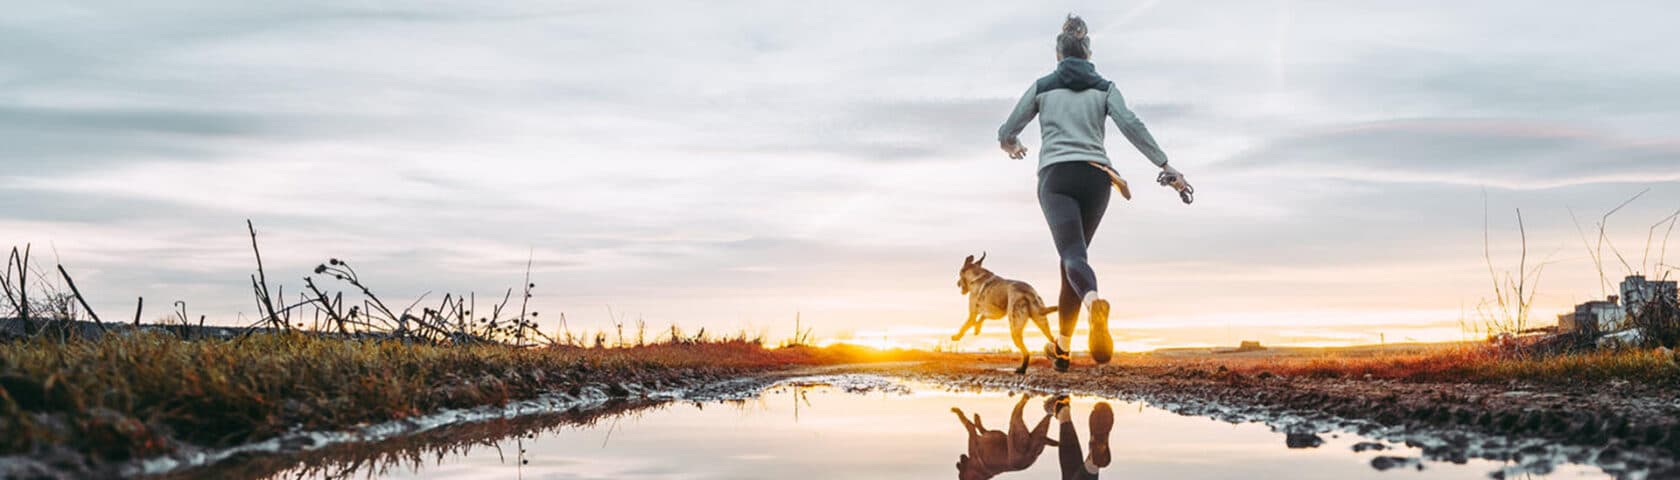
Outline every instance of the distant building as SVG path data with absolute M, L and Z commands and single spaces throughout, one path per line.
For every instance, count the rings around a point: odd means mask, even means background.
M 1676 281 L 1660 281 L 1648 280 L 1642 275 L 1633 275 L 1625 278 L 1621 284 L 1622 299 L 1629 316 L 1636 316 L 1649 303 L 1659 298 L 1676 299 L 1678 290 Z
M 1630 327 L 1628 319 L 1637 314 L 1650 302 L 1660 298 L 1677 299 L 1680 292 L 1676 281 L 1651 281 L 1640 275 L 1632 275 L 1625 278 L 1620 285 L 1621 296 L 1612 295 L 1603 300 L 1594 300 L 1577 305 L 1573 312 L 1558 314 L 1558 331 L 1563 332 L 1582 332 L 1592 334 L 1609 334 L 1623 331 Z
M 1215 349 L 1214 353 L 1224 354 L 1225 353 L 1238 353 L 1258 351 L 1263 351 L 1268 348 L 1262 346 L 1258 341 L 1246 341 L 1241 341 L 1239 347 L 1232 349 Z
M 1576 306 L 1573 312 L 1558 315 L 1559 332 L 1579 332 L 1591 334 L 1614 331 L 1621 329 L 1626 317 L 1625 313 L 1619 304 L 1617 296 L 1613 295 L 1606 299 L 1586 302 Z

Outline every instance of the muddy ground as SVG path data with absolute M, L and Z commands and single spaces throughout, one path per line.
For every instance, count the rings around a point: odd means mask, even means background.
M 526 431 L 578 424 L 633 410 L 654 407 L 676 399 L 700 401 L 744 397 L 789 374 L 730 369 L 691 368 L 624 372 L 613 379 L 558 382 L 554 391 L 536 398 L 464 409 L 450 409 L 381 423 L 346 426 L 342 430 L 299 431 L 252 443 L 215 449 L 177 442 L 174 451 L 164 455 L 121 462 L 101 462 L 61 445 L 30 456 L 0 456 L 0 479 L 177 478 L 263 478 L 300 464 L 328 477 L 343 477 L 319 468 L 347 464 L 371 464 L 379 470 L 417 460 L 416 452 L 434 453 Z
M 1594 385 L 1413 383 L 1388 380 L 1290 377 L 1270 373 L 1244 374 L 1223 369 L 1188 366 L 1128 366 L 1077 364 L 1070 373 L 1056 373 L 1038 360 L 1026 375 L 1013 374 L 1013 362 L 977 360 L 966 363 L 949 362 L 857 368 L 864 371 L 934 382 L 957 388 L 990 388 L 1088 394 L 1142 401 L 1182 414 L 1211 417 L 1234 422 L 1262 422 L 1290 435 L 1290 444 L 1312 445 L 1315 435 L 1338 431 L 1349 431 L 1421 447 L 1429 460 L 1462 462 L 1471 457 L 1513 462 L 1514 466 L 1493 476 L 1546 472 L 1559 463 L 1593 464 L 1618 477 L 1680 478 L 1680 385 L 1643 385 L 1617 381 Z
M 561 408 L 538 408 L 532 413 L 495 414 L 476 420 L 361 441 L 351 440 L 326 449 L 280 442 L 278 449 L 235 455 L 208 468 L 164 469 L 173 476 L 264 476 L 297 464 L 320 467 L 344 462 L 386 464 L 462 445 L 461 429 L 473 433 L 468 443 L 566 424 L 582 423 L 624 411 L 656 406 L 670 400 L 705 401 L 748 397 L 780 379 L 811 374 L 866 373 L 933 383 L 953 388 L 1086 394 L 1143 402 L 1185 415 L 1204 416 L 1232 422 L 1259 422 L 1286 434 L 1289 448 L 1316 447 L 1322 435 L 1350 432 L 1422 448 L 1426 461 L 1462 462 L 1475 457 L 1511 463 L 1511 467 L 1493 473 L 1494 478 L 1549 472 L 1553 466 L 1569 463 L 1594 465 L 1621 478 L 1680 478 L 1680 386 L 1612 382 L 1600 385 L 1415 383 L 1388 380 L 1292 377 L 1263 372 L 1248 374 L 1201 366 L 1097 366 L 1083 360 L 1070 373 L 1055 373 L 1037 359 L 1027 375 L 1014 375 L 1012 361 L 977 356 L 973 359 L 807 368 L 768 373 L 698 374 L 688 378 L 645 378 L 625 383 L 603 383 L 559 393 Z M 79 471 L 31 461 L 11 464 L 7 475 L 60 477 L 129 475 L 133 466 Z M 1372 467 L 1413 466 L 1418 459 L 1379 456 Z M 409 445 L 394 452 L 387 448 L 394 442 Z

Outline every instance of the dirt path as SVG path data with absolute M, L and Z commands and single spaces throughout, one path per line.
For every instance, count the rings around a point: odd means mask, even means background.
M 1012 374 L 1007 363 L 979 361 L 963 364 L 952 363 L 862 367 L 857 370 L 935 382 L 958 388 L 976 387 L 1078 393 L 1141 401 L 1182 414 L 1211 417 L 1234 422 L 1263 422 L 1292 435 L 1308 436 L 1340 429 L 1421 447 L 1429 459 L 1440 461 L 1462 461 L 1470 457 L 1514 462 L 1517 466 L 1506 473 L 1543 472 L 1563 462 L 1597 465 L 1620 477 L 1631 472 L 1649 472 L 1651 478 L 1680 478 L 1680 385 L 1653 386 L 1614 382 L 1594 387 L 1544 385 L 1412 383 L 1383 380 L 1294 378 L 1263 372 L 1255 375 L 1185 366 L 1135 367 L 1077 365 L 1073 371 L 1062 375 L 1036 365 L 1026 376 Z

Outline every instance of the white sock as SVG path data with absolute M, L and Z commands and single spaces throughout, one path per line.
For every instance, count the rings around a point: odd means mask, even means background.
M 1089 310 L 1095 300 L 1099 299 L 1097 291 L 1093 290 L 1086 293 L 1082 298 L 1082 305 L 1085 310 Z
M 1087 472 L 1093 474 L 1099 473 L 1100 469 L 1094 462 L 1091 456 L 1089 455 L 1085 458 L 1084 466 Z
M 1072 334 L 1063 334 L 1058 341 L 1058 347 L 1062 353 L 1071 353 Z

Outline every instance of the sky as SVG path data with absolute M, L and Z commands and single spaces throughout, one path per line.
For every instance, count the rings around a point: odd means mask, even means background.
M 256 223 L 269 279 L 294 293 L 317 263 L 345 258 L 380 295 L 396 300 L 463 291 L 491 298 L 521 284 L 528 263 L 544 328 L 598 329 L 620 321 L 789 337 L 796 317 L 819 338 L 926 347 L 955 331 L 967 312 L 954 282 L 964 255 L 988 252 L 986 266 L 1055 297 L 1057 260 L 1035 198 L 1034 162 L 1009 160 L 996 148 L 995 130 L 1027 84 L 1052 69 L 1054 37 L 1069 11 L 1088 19 L 1097 70 L 1113 81 L 1199 195 L 1189 207 L 1152 182 L 1155 170 L 1110 128 L 1109 153 L 1137 195 L 1112 204 L 1091 250 L 1102 293 L 1116 304 L 1114 328 L 1122 349 L 1260 342 L 1323 345 L 1468 338 L 1494 293 L 1483 238 L 1495 273 L 1516 271 L 1525 232 L 1531 268 L 1541 263 L 1535 322 L 1604 292 L 1587 244 L 1604 212 L 1649 189 L 1606 223 L 1605 276 L 1673 271 L 1654 224 L 1680 207 L 1680 53 L 1672 41 L 1673 2 L 1364 1 L 842 2 L 156 2 L 29 2 L 0 17 L 0 245 L 27 245 L 67 267 L 99 313 L 123 319 L 144 296 L 150 321 L 178 300 L 213 323 L 248 323 L 256 310 L 248 284 L 254 266 L 244 220 Z M 994 321 L 983 337 L 945 348 L 998 348 L 1008 328 Z M 1036 152 L 1036 125 L 1022 138 Z

